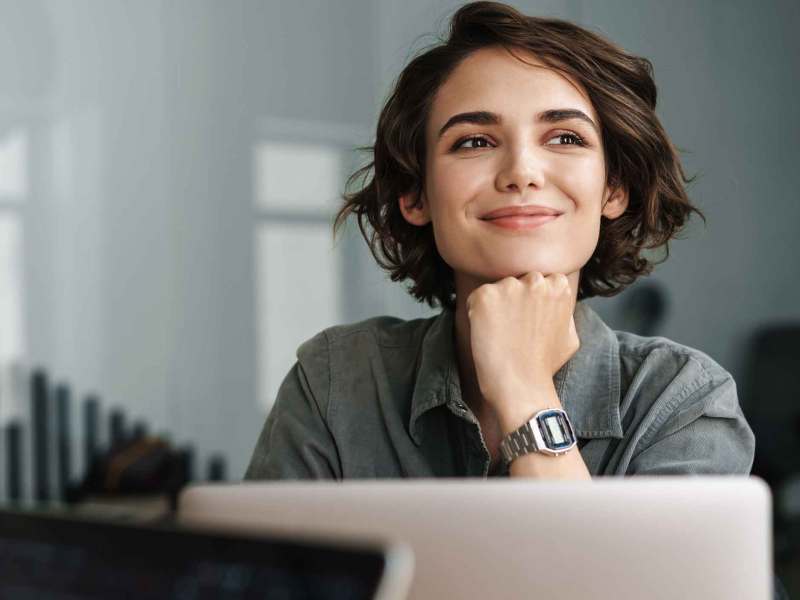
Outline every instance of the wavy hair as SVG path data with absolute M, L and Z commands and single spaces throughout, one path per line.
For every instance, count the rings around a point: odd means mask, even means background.
M 602 36 L 564 20 L 526 16 L 514 8 L 498 2 L 480 1 L 461 6 L 451 18 L 448 38 L 418 53 L 401 72 L 379 115 L 374 145 L 357 148 L 372 153 L 372 161 L 350 175 L 333 226 L 333 237 L 351 213 L 355 213 L 360 231 L 379 266 L 389 272 L 392 281 L 412 280 L 409 294 L 431 306 L 455 307 L 455 286 L 452 268 L 442 259 L 435 245 L 431 222 L 421 227 L 407 223 L 398 206 L 399 197 L 412 191 L 418 200 L 425 184 L 426 126 L 435 94 L 460 62 L 479 48 L 493 46 L 530 51 L 547 66 L 573 77 L 584 87 L 600 119 L 608 185 L 625 186 L 630 200 L 624 213 L 615 219 L 601 218 L 599 241 L 589 261 L 581 268 L 578 299 L 616 295 L 640 277 L 668 258 L 670 239 L 676 237 L 693 211 L 705 221 L 705 216 L 689 202 L 684 186 L 694 180 L 685 176 L 678 154 L 655 113 L 657 92 L 650 60 L 630 54 Z M 645 250 L 664 246 L 663 260 L 647 259 Z M 362 182 L 354 192 L 347 191 L 359 177 Z

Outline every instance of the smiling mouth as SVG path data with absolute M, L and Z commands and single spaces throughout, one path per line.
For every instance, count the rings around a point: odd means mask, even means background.
M 481 219 L 482 221 L 500 228 L 514 230 L 526 230 L 533 229 L 557 219 L 561 215 L 541 215 L 518 215 L 494 218 L 490 219 Z

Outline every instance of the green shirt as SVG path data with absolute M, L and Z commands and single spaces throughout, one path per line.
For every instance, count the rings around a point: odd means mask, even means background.
M 256 445 L 244 479 L 320 479 L 508 476 L 507 466 L 489 474 L 490 457 L 474 414 L 462 400 L 454 341 L 454 311 L 445 309 L 433 318 L 407 320 L 383 316 L 325 329 L 298 346 L 297 360 L 283 381 Z M 574 317 L 581 348 L 554 376 L 556 391 L 578 437 L 578 448 L 592 476 L 668 474 L 749 474 L 754 459 L 755 437 L 741 410 L 733 377 L 706 354 L 663 337 L 646 337 L 610 329 L 585 302 L 577 302 Z

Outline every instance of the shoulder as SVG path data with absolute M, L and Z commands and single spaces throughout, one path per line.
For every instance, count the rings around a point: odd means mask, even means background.
M 382 392 L 401 399 L 407 398 L 413 383 L 415 369 L 425 335 L 436 317 L 406 320 L 390 316 L 382 315 L 355 322 L 327 327 L 301 343 L 297 349 L 297 361 L 312 390 L 319 391 L 315 395 L 320 399 L 320 409 L 332 423 L 337 414 L 350 414 L 354 411 L 363 420 L 365 406 L 373 404 L 374 398 Z
M 416 347 L 436 317 L 420 318 L 407 320 L 387 315 L 381 315 L 350 323 L 336 325 L 325 328 L 299 345 L 296 356 L 301 360 L 321 354 L 335 352 L 352 352 L 376 350 L 380 348 L 391 348 Z
M 625 471 L 634 474 L 688 474 L 692 473 L 747 474 L 751 469 L 754 455 L 755 437 L 740 407 L 736 384 L 732 375 L 705 352 L 664 337 L 644 337 L 625 332 L 615 332 L 619 343 L 619 362 L 621 378 L 621 392 L 620 412 L 628 440 L 620 463 Z
M 642 336 L 627 331 L 615 331 L 619 349 L 620 359 L 634 362 L 647 369 L 658 369 L 666 371 L 681 371 L 685 370 L 701 378 L 716 379 L 723 379 L 730 378 L 731 374 L 709 355 L 701 350 L 685 345 L 663 336 Z
M 325 388 L 325 397 L 329 396 L 332 388 L 339 390 L 346 389 L 351 382 L 365 382 L 373 378 L 376 365 L 390 377 L 389 371 L 405 372 L 416 362 L 426 333 L 437 317 L 422 318 L 407 320 L 385 314 L 354 322 L 327 327 L 301 343 L 296 350 L 297 361 L 307 378 L 314 381 L 319 389 Z
M 653 425 L 657 425 L 668 417 L 683 412 L 689 414 L 733 418 L 739 418 L 741 414 L 735 382 L 732 374 L 705 352 L 662 336 L 642 336 L 622 331 L 614 331 L 618 341 L 620 374 L 623 384 L 623 404 L 650 399 L 652 409 L 659 412 Z

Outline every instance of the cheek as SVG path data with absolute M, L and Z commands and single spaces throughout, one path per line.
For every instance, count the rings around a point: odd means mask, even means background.
M 437 249 L 443 260 L 452 267 L 458 262 L 458 258 L 464 251 L 459 249 L 459 239 L 463 239 L 463 231 L 459 233 L 460 224 L 455 221 L 461 217 L 459 215 L 440 207 L 440 210 L 434 212 L 432 225 L 434 238 Z
M 600 193 L 593 190 L 593 196 L 589 196 L 588 191 L 586 196 L 580 198 L 574 214 L 570 226 L 572 230 L 570 238 L 575 242 L 575 249 L 579 248 L 578 253 L 582 255 L 586 254 L 585 258 L 588 260 L 595 248 L 599 239 L 600 221 L 600 204 L 601 200 Z
M 570 196 L 576 204 L 576 209 L 586 212 L 599 212 L 601 200 L 604 188 L 604 175 L 601 164 L 599 169 L 593 160 L 584 164 L 579 163 L 563 170 L 560 180 L 560 186 L 566 194 Z
M 448 205 L 452 207 L 463 206 L 470 199 L 480 194 L 482 190 L 485 190 L 487 185 L 491 185 L 491 180 L 480 163 L 473 161 L 463 161 L 436 166 L 429 177 L 431 194 L 444 205 Z
M 431 206 L 431 216 L 433 223 L 434 234 L 438 248 L 444 258 L 447 251 L 446 246 L 455 246 L 459 238 L 463 236 L 464 228 L 469 225 L 469 211 L 472 210 L 469 199 L 475 197 L 475 178 L 470 175 L 469 170 L 461 166 L 452 168 L 441 167 L 433 171 L 428 181 L 428 197 L 432 199 Z
M 596 247 L 599 240 L 599 235 L 600 227 L 599 218 L 594 218 L 587 226 L 584 235 L 586 242 L 586 254 L 589 254 L 585 258 L 588 260 Z

